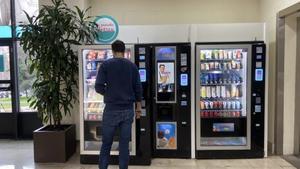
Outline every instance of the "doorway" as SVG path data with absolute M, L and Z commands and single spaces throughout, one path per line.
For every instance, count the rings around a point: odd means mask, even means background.
M 278 13 L 277 22 L 277 34 L 276 43 L 277 41 L 276 74 L 277 77 L 276 82 L 276 109 L 275 134 L 276 154 L 281 155 L 299 155 L 300 149 L 300 125 L 299 121 L 300 117 L 300 88 L 298 87 L 300 84 L 300 19 L 300 2 L 294 5 L 283 10 Z

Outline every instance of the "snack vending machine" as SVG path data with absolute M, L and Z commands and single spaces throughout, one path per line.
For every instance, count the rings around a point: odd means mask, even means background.
M 191 158 L 191 129 L 190 120 L 191 116 L 190 111 L 191 111 L 190 76 L 190 54 L 191 48 L 190 43 L 164 43 L 162 44 L 141 44 L 135 45 L 136 64 L 139 68 L 144 91 L 143 112 L 143 116 L 151 116 L 152 122 L 152 135 L 151 139 L 152 147 L 152 156 L 155 157 L 178 158 Z
M 110 46 L 106 45 L 92 45 L 90 46 L 81 46 L 79 50 L 79 64 L 80 68 L 79 70 L 80 78 L 79 82 L 80 94 L 80 159 L 82 164 L 97 164 L 99 159 L 99 155 L 101 144 L 102 122 L 103 112 L 105 105 L 103 100 L 103 96 L 95 92 L 95 83 L 98 70 L 102 63 L 106 60 L 113 58 L 113 54 Z M 130 164 L 150 165 L 151 161 L 150 154 L 150 144 L 147 145 L 148 138 L 140 137 L 140 120 L 134 119 L 132 126 L 132 133 L 129 147 L 130 151 Z M 116 130 L 111 150 L 111 164 L 118 164 L 118 156 L 119 152 L 118 150 L 119 132 Z M 125 58 L 129 59 L 134 62 L 134 45 L 126 45 Z M 149 156 L 147 153 L 141 154 L 141 148 L 147 150 L 148 148 Z M 143 121 L 151 120 L 149 118 Z M 148 134 L 150 135 L 150 129 Z
M 196 46 L 196 158 L 253 158 L 264 157 L 264 114 L 265 72 L 265 44 L 262 42 L 256 42 L 208 43 L 197 43 Z

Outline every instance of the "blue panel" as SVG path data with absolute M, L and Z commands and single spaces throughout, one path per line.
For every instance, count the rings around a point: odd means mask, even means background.
M 263 81 L 263 69 L 255 69 L 255 80 L 258 81 Z
M 141 82 L 146 82 L 146 70 L 144 69 L 139 69 L 140 78 Z
M 186 74 L 181 74 L 180 77 L 180 82 L 181 86 L 188 86 L 188 75 Z
M 11 38 L 12 37 L 12 33 L 11 26 L 0 26 L 0 38 Z

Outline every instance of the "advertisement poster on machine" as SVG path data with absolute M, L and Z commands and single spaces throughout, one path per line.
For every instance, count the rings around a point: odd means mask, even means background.
M 174 63 L 172 62 L 159 62 L 157 63 L 158 69 L 158 76 L 157 74 L 158 80 L 158 92 L 161 93 L 169 93 L 174 92 L 175 88 L 174 87 L 175 80 L 174 79 Z
M 156 125 L 156 149 L 169 149 L 173 150 L 177 149 L 177 127 L 176 122 L 157 122 Z

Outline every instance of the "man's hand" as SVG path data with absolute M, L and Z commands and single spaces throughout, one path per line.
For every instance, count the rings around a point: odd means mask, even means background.
M 141 110 L 137 110 L 137 108 L 135 112 L 136 112 L 136 119 L 140 119 L 141 115 Z
M 136 119 L 140 119 L 141 115 L 142 107 L 141 109 L 142 105 L 141 107 L 141 102 L 136 102 L 136 107 L 135 111 L 136 115 Z

